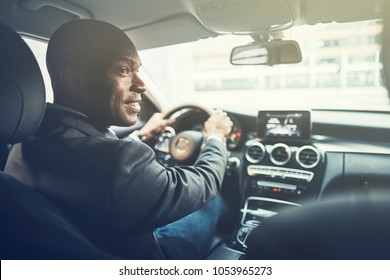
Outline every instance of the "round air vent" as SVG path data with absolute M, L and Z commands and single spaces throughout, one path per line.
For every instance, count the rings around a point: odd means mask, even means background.
M 291 151 L 290 147 L 285 144 L 281 143 L 280 143 L 273 145 L 270 152 L 270 161 L 276 165 L 284 165 L 290 160 L 291 156 Z
M 316 167 L 320 160 L 320 154 L 318 150 L 315 147 L 306 145 L 307 146 L 304 146 L 300 147 L 296 153 L 296 160 L 300 166 L 304 167 L 305 168 L 311 168 Z
M 246 154 L 245 156 L 248 161 L 252 163 L 257 163 L 261 161 L 265 156 L 265 146 L 261 143 L 257 142 L 252 144 L 247 148 Z

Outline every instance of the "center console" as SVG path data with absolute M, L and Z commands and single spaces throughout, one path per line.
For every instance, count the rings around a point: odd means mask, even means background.
M 320 149 L 311 142 L 311 126 L 310 111 L 303 110 L 299 111 L 260 111 L 258 114 L 256 135 L 245 142 L 245 156 L 241 172 L 242 176 L 241 181 L 242 193 L 244 200 L 241 210 L 240 224 L 237 230 L 233 244 L 236 249 L 245 251 L 247 237 L 253 229 L 261 225 L 262 221 L 267 218 L 294 207 L 302 207 L 306 203 L 315 199 L 318 194 L 324 171 L 324 156 Z

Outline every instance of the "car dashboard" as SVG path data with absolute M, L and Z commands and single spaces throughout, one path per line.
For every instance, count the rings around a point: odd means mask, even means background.
M 222 191 L 237 191 L 239 199 L 237 219 L 231 245 L 235 250 L 245 251 L 247 238 L 251 231 L 260 225 L 263 220 L 276 214 L 294 207 L 303 207 L 307 204 L 327 199 L 351 199 L 361 194 L 369 196 L 390 190 L 390 114 L 383 112 L 338 111 L 318 110 L 259 110 L 257 116 L 253 116 L 229 112 L 228 113 L 233 122 L 233 129 L 227 140 L 228 154 L 228 162 Z M 192 112 L 180 120 L 175 130 L 201 130 L 203 122 L 208 118 L 201 112 Z M 168 166 L 174 164 L 167 159 L 166 153 L 157 152 L 157 157 L 161 164 Z

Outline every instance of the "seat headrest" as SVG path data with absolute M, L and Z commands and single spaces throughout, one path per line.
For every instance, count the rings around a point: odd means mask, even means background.
M 45 88 L 41 72 L 38 64 L 31 50 L 21 37 L 14 31 L 8 27 L 0 23 L 0 143 L 14 143 L 22 141 L 35 132 L 39 126 L 43 116 L 45 105 Z
M 384 16 L 383 21 L 383 25 L 382 46 L 382 55 L 383 71 L 386 84 L 389 94 L 390 96 L 390 3 L 386 2 L 383 14 Z

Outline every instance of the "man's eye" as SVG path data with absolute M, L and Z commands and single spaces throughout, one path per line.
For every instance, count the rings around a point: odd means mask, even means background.
M 130 69 L 127 67 L 121 67 L 123 68 L 119 68 L 118 71 L 120 74 L 125 75 L 129 74 L 130 73 Z

